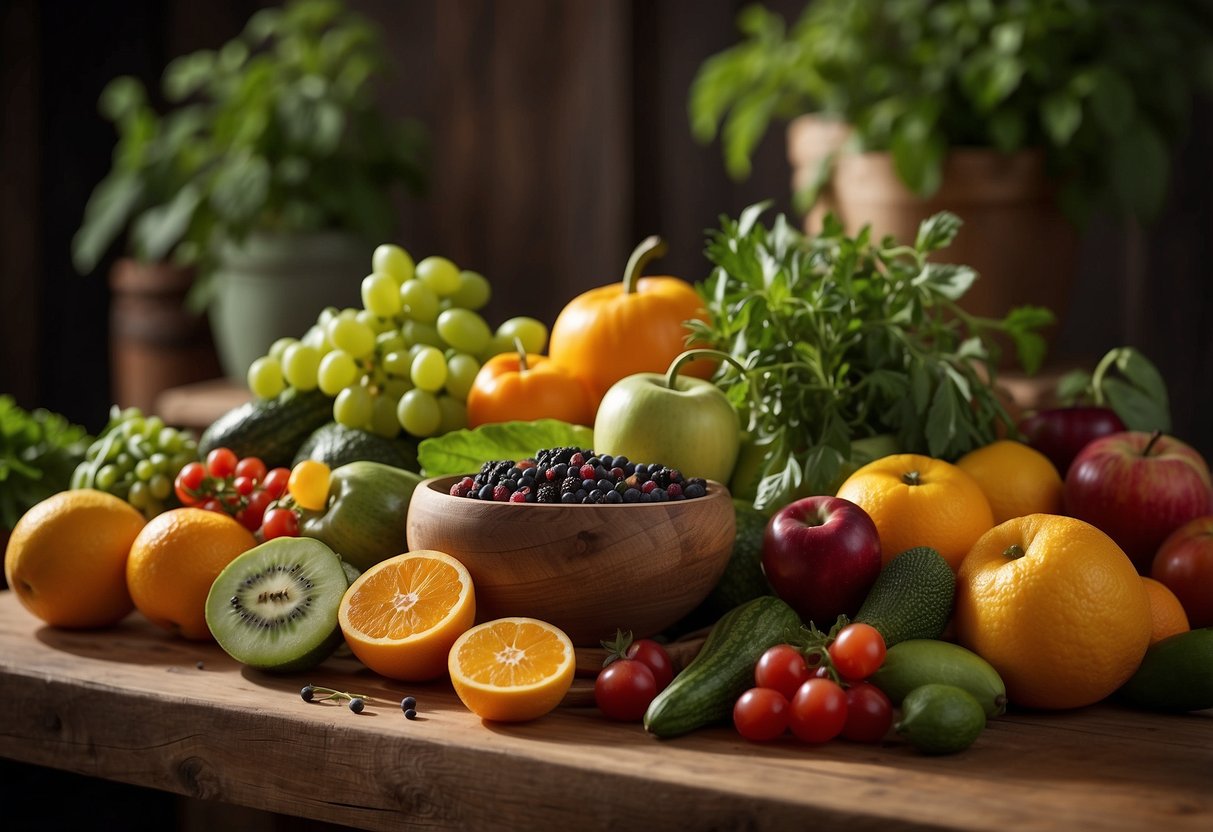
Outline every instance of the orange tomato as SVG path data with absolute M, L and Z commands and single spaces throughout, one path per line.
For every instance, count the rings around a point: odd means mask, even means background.
M 583 380 L 589 389 L 594 409 L 610 386 L 623 377 L 644 372 L 664 373 L 673 359 L 686 349 L 689 332 L 684 323 L 691 319 L 707 320 L 703 301 L 690 283 L 672 276 L 640 277 L 645 263 L 664 252 L 664 245 L 657 237 L 650 237 L 641 243 L 631 256 L 622 282 L 589 290 L 569 302 L 556 319 L 550 335 L 549 354 L 551 360 Z M 709 378 L 715 368 L 715 361 L 695 361 L 683 370 L 684 374 L 702 378 Z
M 586 387 L 577 377 L 542 355 L 514 353 L 500 353 L 484 363 L 475 378 L 466 400 L 468 426 L 473 428 L 485 423 L 553 418 L 576 424 L 589 426 L 593 424 L 595 411 Z

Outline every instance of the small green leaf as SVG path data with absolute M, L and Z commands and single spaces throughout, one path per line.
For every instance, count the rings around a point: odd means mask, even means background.
M 72 264 L 81 275 L 92 272 L 133 214 L 144 193 L 144 188 L 138 177 L 133 174 L 115 171 L 101 181 L 90 196 L 86 204 L 83 223 L 72 239 Z
M 1171 430 L 1170 413 L 1165 403 L 1161 404 L 1143 391 L 1118 378 L 1104 378 L 1102 388 L 1108 404 L 1117 414 L 1130 430 L 1147 431 L 1159 430 L 1166 432 Z
M 1045 98 L 1041 107 L 1041 119 L 1054 144 L 1064 146 L 1068 144 L 1082 123 L 1082 108 L 1078 101 L 1063 91 L 1059 91 Z
M 978 277 L 977 272 L 970 267 L 950 264 L 928 263 L 924 269 L 921 282 L 930 287 L 934 291 L 950 300 L 958 300 L 969 290 Z
M 963 221 L 956 215 L 950 212 L 944 211 L 929 217 L 920 224 L 915 244 L 915 249 L 922 253 L 930 253 L 949 246 L 953 241 L 963 225 Z
M 167 203 L 150 209 L 139 216 L 132 226 L 132 243 L 139 256 L 151 260 L 165 259 L 170 251 L 182 238 L 201 199 L 199 192 L 191 185 L 184 187 Z
M 418 446 L 418 460 L 426 476 L 443 476 L 477 472 L 485 462 L 505 459 L 516 460 L 532 457 L 539 449 L 566 446 L 593 448 L 593 434 L 590 428 L 552 419 L 485 424 L 473 429 L 463 429 L 423 440 Z
M 1168 391 L 1165 381 L 1155 365 L 1140 352 L 1130 347 L 1124 347 L 1116 350 L 1115 366 L 1126 378 L 1131 383 L 1152 399 L 1165 404 L 1168 399 Z
M 1076 404 L 1087 394 L 1092 378 L 1091 372 L 1079 369 L 1066 373 L 1059 379 L 1056 392 L 1059 402 L 1065 405 Z

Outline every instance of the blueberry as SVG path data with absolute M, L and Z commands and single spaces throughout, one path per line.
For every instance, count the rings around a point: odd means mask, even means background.
M 702 485 L 692 482 L 686 486 L 683 490 L 684 495 L 688 498 L 696 498 L 705 496 L 706 492 L 706 488 Z
M 404 711 L 405 719 L 414 720 L 417 718 L 417 711 L 413 708 L 409 708 Z
M 416 707 L 416 699 L 412 696 L 407 696 L 402 699 L 401 704 L 402 711 L 408 712 L 407 711 Z
M 596 486 L 597 489 L 605 492 L 613 490 L 615 484 L 613 480 L 606 478 L 602 478 L 597 481 Z
M 362 698 L 355 697 L 349 701 L 348 706 L 351 711 L 355 713 L 360 713 L 364 710 L 365 703 Z
M 575 492 L 567 491 L 561 494 L 560 502 L 566 504 L 574 504 L 578 502 L 578 499 Z
M 622 503 L 623 501 L 623 496 L 619 491 L 613 489 L 606 491 L 605 498 L 605 502 L 613 504 Z
M 314 692 L 314 687 L 311 685 L 305 685 L 300 692 L 300 696 L 304 701 L 309 702 L 313 700 Z
M 487 484 L 479 489 L 478 495 L 479 499 L 490 501 L 493 499 L 494 486 L 490 484 Z
M 635 503 L 640 501 L 642 494 L 638 489 L 632 488 L 628 488 L 622 493 L 623 501 L 627 503 Z

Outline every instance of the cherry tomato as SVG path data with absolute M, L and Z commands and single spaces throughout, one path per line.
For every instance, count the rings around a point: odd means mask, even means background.
M 879 669 L 885 658 L 886 652 L 885 642 L 879 631 L 870 625 L 863 623 L 855 623 L 844 626 L 830 646 L 828 651 L 835 668 L 841 676 L 849 680 L 857 681 L 865 679 Z
M 185 506 L 197 506 L 203 499 L 197 495 L 206 477 L 206 468 L 202 463 L 194 461 L 186 464 L 180 471 L 175 479 L 174 488 L 179 501 Z
M 595 701 L 600 711 L 609 718 L 617 721 L 636 722 L 641 720 L 649 704 L 657 695 L 657 685 L 652 671 L 645 663 L 630 659 L 619 659 L 606 666 L 597 676 L 594 687 Z
M 279 537 L 297 537 L 299 533 L 298 519 L 294 511 L 286 508 L 278 507 L 265 512 L 261 529 L 264 540 L 269 540 Z
M 245 527 L 254 532 L 261 528 L 267 508 L 274 498 L 262 489 L 250 495 L 244 508 L 235 516 Z
M 256 486 L 255 480 L 247 476 L 236 476 L 233 481 L 233 488 L 237 495 L 246 497 L 252 494 Z
M 211 476 L 223 479 L 233 474 L 238 461 L 236 454 L 228 448 L 220 447 L 213 450 L 206 456 L 206 467 Z
M 247 477 L 258 483 L 264 479 L 267 473 L 266 467 L 263 461 L 257 457 L 247 457 L 239 460 L 234 469 L 234 473 L 236 477 Z
M 673 680 L 674 672 L 672 660 L 663 646 L 657 642 L 649 639 L 639 639 L 631 644 L 626 652 L 626 658 L 639 661 L 647 666 L 652 671 L 659 693 Z
M 790 700 L 806 680 L 810 678 L 811 673 L 804 655 L 791 644 L 779 644 L 767 649 L 758 660 L 755 667 L 755 683 L 760 688 L 769 688 L 780 692 L 784 698 Z
M 791 701 L 789 725 L 793 733 L 804 742 L 821 743 L 837 737 L 843 730 L 847 716 L 847 697 L 842 687 L 830 679 L 811 678 L 802 685 Z
M 286 491 L 291 471 L 284 467 L 279 467 L 271 470 L 266 474 L 262 481 L 262 488 L 275 499 L 280 498 Z
M 327 500 L 331 476 L 331 468 L 325 463 L 309 459 L 300 461 L 292 469 L 289 476 L 287 488 L 291 496 L 300 507 L 308 510 L 317 511 L 325 507 Z
M 226 513 L 222 504 L 216 497 L 209 497 L 200 503 L 198 507 L 204 510 L 222 513 Z
M 892 725 L 893 711 L 890 700 L 880 689 L 868 682 L 859 682 L 846 689 L 847 713 L 842 735 L 846 739 L 858 742 L 875 743 L 883 739 Z
M 742 694 L 734 705 L 733 719 L 736 730 L 745 739 L 757 742 L 773 740 L 786 733 L 789 723 L 790 709 L 788 699 L 779 690 L 763 687 L 755 687 Z

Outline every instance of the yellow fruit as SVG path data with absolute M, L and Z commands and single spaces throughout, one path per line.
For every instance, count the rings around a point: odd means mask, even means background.
M 109 626 L 124 618 L 134 608 L 124 580 L 128 551 L 145 523 L 143 515 L 122 499 L 98 490 L 80 489 L 57 493 L 30 508 L 16 523 L 5 551 L 5 579 L 23 605 L 33 614 L 52 626 L 68 628 L 93 628 Z
M 857 504 L 870 515 L 878 530 L 882 548 L 882 559 L 885 564 L 902 552 L 918 546 L 928 546 L 937 550 L 955 571 L 976 540 L 994 525 L 989 503 L 977 482 L 957 466 L 942 460 L 915 454 L 896 454 L 878 459 L 863 466 L 846 479 L 836 494 Z
M 467 708 L 482 719 L 515 722 L 535 719 L 553 710 L 567 694 L 573 680 L 575 665 L 573 644 L 565 633 L 552 625 L 536 619 L 518 617 L 498 619 L 480 624 L 464 633 L 450 650 L 448 668 L 454 689 Z
M 424 681 L 441 676 L 445 671 L 448 652 L 459 636 L 472 626 L 475 616 L 475 599 L 471 577 L 464 565 L 450 555 L 434 550 L 416 550 L 392 557 L 374 565 L 357 578 L 343 596 L 338 615 L 340 626 L 351 650 L 370 669 L 386 677 L 409 681 Z
M 220 572 L 239 555 L 257 545 L 254 535 L 229 515 L 197 508 L 180 508 L 160 514 L 147 523 L 134 542 L 127 562 L 126 581 L 136 608 L 151 621 L 188 639 L 204 640 L 213 639 L 205 619 L 205 603 L 212 584 Z
M 1037 514 L 1006 521 L 982 536 L 958 569 L 954 622 L 957 641 L 985 658 L 1002 675 L 1010 702 L 1022 706 L 1057 709 L 1081 707 L 1102 700 L 1123 684 L 1137 670 L 1149 642 L 1152 629 L 1149 595 L 1134 565 L 1109 536 L 1087 523 L 1070 517 Z
M 1052 462 L 1038 451 L 1020 442 L 1003 439 L 974 450 L 959 459 L 956 464 L 976 481 L 990 503 L 995 525 L 1016 517 L 1037 513 L 1058 514 L 1062 509 L 1063 481 Z
M 1149 598 L 1152 626 L 1150 646 L 1170 636 L 1189 631 L 1190 624 L 1182 604 L 1176 595 L 1164 584 L 1152 578 L 1143 576 L 1142 580 Z

